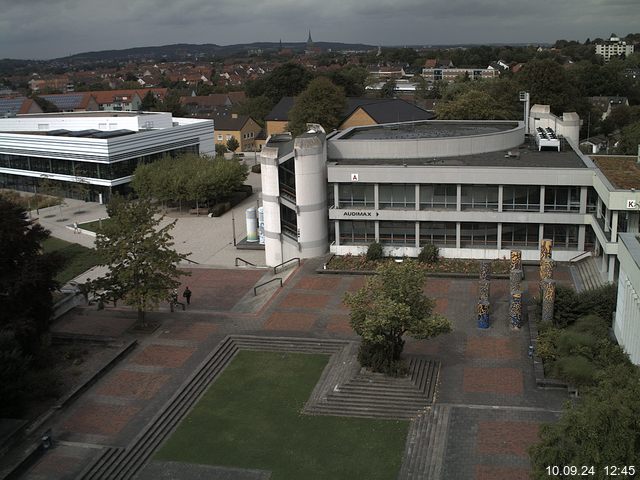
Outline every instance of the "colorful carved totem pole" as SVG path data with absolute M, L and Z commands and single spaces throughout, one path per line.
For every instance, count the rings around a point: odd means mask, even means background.
M 486 261 L 485 261 L 480 264 L 480 280 L 490 281 L 491 271 L 491 263 Z
M 511 250 L 510 253 L 510 271 L 519 270 L 522 274 L 522 254 L 521 250 Z
M 551 279 L 546 279 L 541 282 L 542 286 L 542 322 L 553 322 L 556 287 L 556 283 L 555 280 Z
M 522 291 L 511 291 L 510 313 L 510 324 L 513 329 L 520 329 L 522 324 Z
M 490 305 L 488 301 L 478 301 L 477 308 L 477 316 L 478 328 L 486 329 L 490 327 L 489 318 L 489 307 Z

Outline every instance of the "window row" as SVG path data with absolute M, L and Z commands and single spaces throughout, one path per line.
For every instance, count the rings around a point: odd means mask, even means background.
M 39 157 L 35 157 L 0 154 L 0 167 L 54 174 L 91 178 L 112 180 L 133 175 L 137 165 L 153 162 L 167 156 L 175 157 L 187 153 L 199 153 L 199 146 L 190 146 L 150 155 L 146 155 L 112 163 L 100 163 Z
M 460 246 L 464 248 L 498 248 L 498 223 L 462 222 L 460 226 Z M 537 249 L 540 241 L 540 224 L 523 224 L 503 223 L 501 234 L 501 248 L 522 247 Z M 418 234 L 419 245 L 433 244 L 442 247 L 457 247 L 457 222 L 419 222 Z M 377 242 L 388 245 L 416 246 L 416 223 L 401 221 L 379 221 L 378 230 L 379 234 Z M 376 221 L 339 221 L 339 244 L 344 245 L 370 244 L 376 240 Z M 554 248 L 563 249 L 578 249 L 578 225 L 543 225 L 544 237 L 553 240 Z
M 419 210 L 457 210 L 458 197 L 456 184 L 439 185 L 418 185 L 418 200 L 416 198 L 416 184 L 379 184 L 378 189 L 378 209 L 415 209 L 419 200 Z M 523 186 L 505 185 L 503 188 L 502 211 L 529 211 L 538 212 L 541 208 L 541 186 Z M 499 187 L 495 185 L 461 185 L 460 202 L 460 210 L 490 210 L 497 211 L 499 206 Z M 351 184 L 338 184 L 338 208 L 375 208 L 375 184 L 353 183 Z M 544 194 L 544 211 L 580 212 L 580 187 L 558 187 L 546 186 Z M 596 210 L 597 195 L 593 189 L 589 189 L 586 209 L 590 213 Z

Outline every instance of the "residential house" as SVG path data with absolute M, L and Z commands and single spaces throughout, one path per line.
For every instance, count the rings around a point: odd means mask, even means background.
M 93 94 L 89 92 L 73 92 L 75 93 L 60 94 L 40 95 L 40 97 L 54 104 L 60 112 L 71 112 L 94 111 L 99 111 L 99 106 Z
M 237 140 L 240 146 L 238 150 L 243 152 L 252 151 L 256 151 L 256 137 L 260 134 L 262 127 L 252 118 L 246 115 L 240 115 L 233 113 L 227 115 L 219 116 L 214 119 L 215 133 L 215 143 L 227 146 L 227 142 L 233 137 Z
M 19 114 L 42 113 L 42 110 L 34 100 L 23 96 L 16 97 L 12 97 L 0 98 L 0 117 L 14 116 Z
M 597 108 L 602 112 L 602 120 L 606 119 L 611 113 L 614 108 L 620 107 L 629 106 L 629 102 L 627 97 L 609 96 L 600 96 L 596 97 L 589 97 L 590 103 Z

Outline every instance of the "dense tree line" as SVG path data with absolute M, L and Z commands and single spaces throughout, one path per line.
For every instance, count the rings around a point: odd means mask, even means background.
M 248 175 L 248 171 L 246 167 L 234 160 L 226 160 L 220 157 L 213 158 L 192 154 L 174 158 L 168 157 L 153 163 L 137 166 L 131 185 L 136 192 L 141 198 L 165 203 L 192 204 L 198 208 L 203 205 L 209 206 L 227 197 L 245 181 Z
M 42 369 L 46 347 L 46 336 L 53 307 L 52 293 L 57 287 L 54 277 L 61 264 L 60 259 L 54 255 L 42 253 L 42 243 L 50 234 L 43 227 L 28 218 L 28 213 L 18 206 L 0 195 L 0 280 L 0 417 L 20 415 L 25 407 L 24 402 L 41 385 L 32 385 L 30 378 L 33 370 Z

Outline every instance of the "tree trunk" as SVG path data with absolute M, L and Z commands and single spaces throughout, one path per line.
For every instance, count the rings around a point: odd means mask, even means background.
M 145 310 L 139 307 L 138 310 L 138 320 L 140 324 L 142 327 L 146 327 L 145 314 Z

